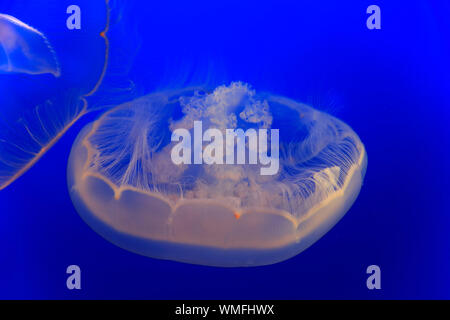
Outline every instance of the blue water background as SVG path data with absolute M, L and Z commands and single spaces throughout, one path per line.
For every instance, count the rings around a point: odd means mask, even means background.
M 97 115 L 92 114 L 82 119 L 25 175 L 0 193 L 0 298 L 58 298 L 237 299 L 313 299 L 450 298 L 450 213 L 448 201 L 449 191 L 450 61 L 450 3 L 446 1 L 240 1 L 135 1 L 129 10 L 136 14 L 122 23 L 129 23 L 129 38 L 124 40 L 124 47 L 137 42 L 124 61 L 132 60 L 128 78 L 135 83 L 135 96 L 154 90 L 200 83 L 212 87 L 235 80 L 247 81 L 257 90 L 268 91 L 308 103 L 345 121 L 357 132 L 367 149 L 369 160 L 366 178 L 358 199 L 342 220 L 313 246 L 294 258 L 271 266 L 227 269 L 191 265 L 153 259 L 133 254 L 111 244 L 99 236 L 82 221 L 73 207 L 66 187 L 66 166 L 71 146 L 79 130 Z M 68 2 L 42 1 L 42 11 L 30 9 L 22 19 L 28 18 L 51 32 L 55 25 L 65 28 L 66 9 Z M 72 264 L 80 265 L 82 272 L 82 290 L 67 291 L 65 268 Z M 366 287 L 366 267 L 372 264 L 380 265 L 382 273 L 382 290 L 369 291 Z M 382 13 L 382 30 L 366 29 L 366 8 L 371 4 L 380 5 Z M 61 20 L 45 20 L 45 5 L 61 11 Z M 1 0 L 0 10 L 17 10 L 16 4 Z M 69 46 L 62 37 L 54 39 L 55 47 Z M 82 7 L 82 12 L 95 17 L 88 7 Z M 113 44 L 120 46 L 119 38 Z

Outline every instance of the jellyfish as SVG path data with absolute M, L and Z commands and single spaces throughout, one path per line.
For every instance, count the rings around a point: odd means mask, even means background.
M 156 92 L 119 105 L 84 127 L 73 144 L 68 163 L 68 186 L 73 204 L 84 221 L 105 239 L 122 248 L 145 256 L 195 264 L 228 267 L 269 265 L 295 256 L 313 244 L 337 223 L 349 209 L 359 194 L 367 164 L 367 157 L 364 146 L 355 132 L 346 124 L 330 115 L 288 98 L 266 93 L 257 93 L 250 85 L 240 82 L 233 82 L 228 85 L 222 85 L 210 92 L 198 89 L 176 91 Z M 268 174 L 261 174 L 270 164 L 267 159 L 277 160 L 277 167 Z
M 96 110 L 93 96 L 103 83 L 108 65 L 108 45 L 107 32 L 109 28 L 110 9 L 107 2 L 102 1 L 92 2 L 88 4 L 94 8 L 104 9 L 97 20 L 93 19 L 84 25 L 83 38 L 65 28 L 49 29 L 47 36 L 13 16 L 0 13 L 0 167 L 0 190 L 6 188 L 31 168 L 65 133 L 71 126 L 87 113 Z M 52 17 L 60 15 L 59 8 L 53 10 L 45 9 L 50 22 Z M 58 50 L 58 60 L 53 47 Z M 52 47 L 48 39 L 52 39 Z M 72 45 L 67 47 L 67 42 Z
M 38 74 L 49 73 L 59 78 L 60 72 L 59 63 L 52 47 L 44 34 L 14 17 L 6 14 L 0 14 L 0 73 L 15 73 Z

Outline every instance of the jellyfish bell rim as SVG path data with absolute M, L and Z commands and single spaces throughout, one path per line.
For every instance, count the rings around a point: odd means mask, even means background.
M 317 241 L 333 227 L 348 211 L 358 196 L 362 185 L 367 166 L 367 154 L 363 145 L 358 138 L 360 150 L 360 156 L 357 163 L 351 167 L 352 173 L 347 176 L 345 186 L 341 190 L 341 195 L 317 203 L 310 211 L 314 210 L 314 214 L 307 214 L 296 228 L 298 232 L 296 238 L 281 245 L 266 248 L 256 247 L 225 247 L 176 242 L 165 240 L 149 238 L 131 234 L 106 223 L 94 212 L 88 206 L 76 187 L 77 181 L 81 178 L 75 176 L 74 166 L 80 165 L 80 159 L 76 159 L 78 148 L 86 148 L 80 143 L 93 128 L 94 123 L 90 123 L 79 134 L 74 144 L 69 158 L 68 169 L 68 184 L 72 201 L 79 215 L 93 230 L 105 239 L 121 248 L 144 256 L 193 264 L 221 267 L 258 266 L 272 264 L 286 260 L 300 253 Z M 83 153 L 87 158 L 87 149 Z
M 11 28 L 18 28 L 25 32 L 24 36 L 33 38 L 31 42 L 37 42 L 38 44 L 34 44 L 35 47 L 28 47 L 29 43 L 24 44 L 23 41 L 14 42 L 15 45 L 21 46 L 20 51 L 26 61 L 25 66 L 21 66 L 13 63 L 6 50 L 2 41 L 2 35 L 0 32 L 0 48 L 8 64 L 0 64 L 0 73 L 23 73 L 32 75 L 47 74 L 45 73 L 51 74 L 56 78 L 61 77 L 61 71 L 58 58 L 53 48 L 47 38 L 42 32 L 13 16 L 4 13 L 0 13 L 0 25 L 4 24 L 6 35 Z M 26 63 L 34 62 L 38 61 L 46 65 L 46 68 L 37 68 L 33 70 L 32 68 L 26 67 Z M 42 57 L 42 54 L 35 57 L 31 57 L 32 49 L 38 49 L 42 50 L 44 48 L 37 48 L 39 45 L 45 47 L 43 56 L 47 55 L 47 57 Z M 4 36 L 6 43 L 11 45 L 12 37 Z M 26 56 L 21 52 L 27 52 Z

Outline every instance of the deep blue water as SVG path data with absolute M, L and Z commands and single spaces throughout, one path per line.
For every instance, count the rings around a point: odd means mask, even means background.
M 201 84 L 209 88 L 236 80 L 248 82 L 258 91 L 268 91 L 308 103 L 345 121 L 357 132 L 367 149 L 369 160 L 365 181 L 358 199 L 342 220 L 318 242 L 296 257 L 271 266 L 227 269 L 191 265 L 142 257 L 116 247 L 99 236 L 81 220 L 71 203 L 66 184 L 66 165 L 72 143 L 82 127 L 98 115 L 93 113 L 83 118 L 27 173 L 0 193 L 0 298 L 64 298 L 237 299 L 450 298 L 450 209 L 447 199 L 449 193 L 450 55 L 450 3 L 446 1 L 340 1 L 130 1 L 127 8 L 113 2 L 115 13 L 121 12 L 122 18 L 111 32 L 111 70 L 116 70 L 115 77 L 105 77 L 105 86 L 124 86 L 110 78 L 124 77 L 135 85 L 128 94 L 117 88 L 118 99 L 131 98 L 157 90 Z M 90 86 L 95 73 L 102 47 L 89 37 L 90 30 L 100 30 L 104 22 L 103 2 L 80 1 L 83 27 L 80 31 L 65 30 L 67 1 L 32 1 L 34 6 L 0 0 L 0 12 L 12 14 L 46 33 L 69 73 L 58 91 L 77 87 L 81 92 Z M 78 264 L 82 271 L 82 291 L 66 290 L 66 266 Z M 380 265 L 382 289 L 370 291 L 366 287 L 366 267 L 372 264 Z M 382 30 L 366 29 L 366 9 L 372 3 L 381 7 Z M 0 76 L 0 95 L 20 95 L 25 89 Z M 33 89 L 35 96 L 48 94 L 49 82 Z M 99 90 L 100 98 L 113 94 L 114 90 Z M 18 84 L 29 80 L 14 76 Z

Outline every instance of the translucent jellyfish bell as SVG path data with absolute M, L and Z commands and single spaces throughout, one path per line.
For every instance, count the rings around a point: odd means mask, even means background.
M 357 135 L 346 124 L 331 116 L 286 98 L 270 95 L 258 95 L 245 84 L 233 83 L 228 86 L 219 87 L 209 94 L 199 92 L 178 94 L 168 93 L 152 94 L 118 106 L 84 128 L 73 145 L 68 165 L 68 184 L 73 203 L 81 216 L 94 230 L 113 243 L 130 251 L 152 257 L 205 265 L 224 266 L 250 266 L 276 263 L 298 254 L 316 241 L 338 222 L 355 200 L 361 187 L 368 159 L 364 147 Z M 196 140 L 196 121 L 202 123 L 203 131 L 214 128 L 225 135 L 228 129 L 279 129 L 279 169 L 271 175 L 262 175 L 260 170 L 268 163 L 250 163 L 250 137 L 243 145 L 247 155 L 244 163 L 230 162 L 206 164 L 208 143 L 202 142 L 203 164 L 177 163 L 173 161 L 173 150 L 180 142 L 172 137 L 176 129 L 184 129 Z M 271 149 L 275 139 L 272 135 L 270 141 L 271 157 L 278 153 Z M 239 153 L 237 144 L 229 149 Z
M 32 27 L 12 16 L 4 14 L 0 14 L 0 72 L 5 73 L 16 73 L 39 74 L 49 73 L 57 77 L 61 76 L 58 62 L 55 52 L 46 38 L 42 33 Z

